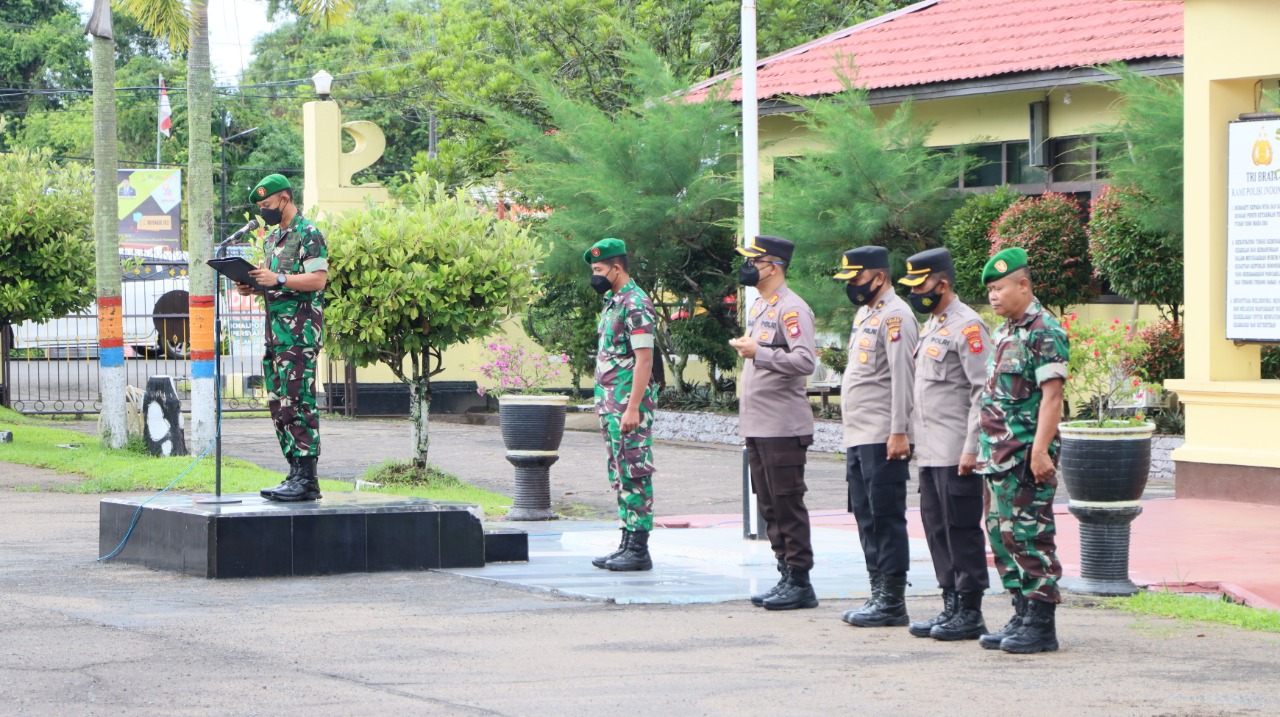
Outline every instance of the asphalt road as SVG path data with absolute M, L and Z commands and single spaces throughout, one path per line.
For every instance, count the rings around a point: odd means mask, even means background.
M 1280 635 L 1129 616 L 1076 604 L 1059 610 L 1060 652 L 1022 658 L 979 649 L 973 642 L 944 644 L 913 638 L 903 629 L 859 630 L 839 622 L 850 601 L 827 601 L 815 610 L 771 614 L 741 602 L 693 606 L 620 606 L 553 597 L 439 573 L 391 573 L 314 578 L 213 581 L 97 562 L 97 496 L 49 491 L 79 479 L 0 463 L 0 713 L 13 716 L 100 715 L 517 715 L 854 715 L 895 717 L 1021 713 L 1227 717 L 1280 714 Z M 909 602 L 913 616 L 932 615 L 937 599 Z M 989 622 L 1002 623 L 1008 607 L 988 600 Z

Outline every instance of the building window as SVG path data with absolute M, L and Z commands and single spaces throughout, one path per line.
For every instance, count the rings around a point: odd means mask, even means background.
M 1005 183 L 1005 167 L 1004 144 L 1000 143 L 974 145 L 966 149 L 968 155 L 976 160 L 976 165 L 965 173 L 963 184 L 965 188 L 984 187 L 995 187 Z
M 1092 137 L 1067 137 L 1053 140 L 1053 161 L 1052 176 L 1054 182 L 1093 182 L 1097 176 L 1095 142 Z
M 1032 184 L 1043 185 L 1049 181 L 1049 171 L 1043 167 L 1036 167 L 1029 164 L 1030 155 L 1028 143 L 1024 142 L 1017 142 L 1008 144 L 1008 156 L 1009 184 Z

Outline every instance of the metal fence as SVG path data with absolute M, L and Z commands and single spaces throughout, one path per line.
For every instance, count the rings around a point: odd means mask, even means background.
M 14 326 L 0 343 L 0 403 L 20 412 L 38 414 L 92 414 L 101 411 L 98 353 L 98 319 L 95 305 L 84 312 L 40 324 L 28 323 Z M 127 266 L 122 287 L 126 383 L 143 389 L 151 376 L 172 376 L 185 411 L 190 409 L 191 371 L 189 344 L 188 286 L 185 262 L 150 260 Z M 255 299 L 224 291 L 220 298 L 223 330 L 219 350 L 223 383 L 223 410 L 228 411 L 262 410 L 267 405 L 262 383 L 263 324 L 264 313 Z

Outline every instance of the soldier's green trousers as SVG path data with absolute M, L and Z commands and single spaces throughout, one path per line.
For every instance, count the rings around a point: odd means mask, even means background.
M 1061 601 L 1058 585 L 1063 570 L 1056 556 L 1053 504 L 1057 480 L 1036 483 L 1026 462 L 1017 465 L 1010 471 L 987 475 L 986 479 L 992 494 L 992 502 L 986 518 L 986 528 L 1004 587 L 1038 601 L 1056 603 Z
M 598 416 L 608 455 L 607 466 L 610 483 L 617 495 L 619 517 L 627 531 L 652 530 L 653 522 L 653 498 L 652 475 L 655 471 L 652 455 L 652 426 L 655 414 L 651 411 L 640 410 L 640 425 L 632 432 L 623 434 L 621 430 L 622 413 L 603 413 Z
M 319 415 L 316 405 L 315 387 L 317 347 L 277 346 L 267 348 L 263 359 L 264 387 L 269 397 L 269 405 L 276 433 L 283 455 L 287 458 L 313 457 L 320 455 Z

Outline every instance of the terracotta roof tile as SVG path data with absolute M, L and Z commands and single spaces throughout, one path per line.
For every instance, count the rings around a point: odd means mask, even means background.
M 1117 61 L 1183 56 L 1182 2 L 1122 0 L 928 0 L 759 61 L 757 77 L 759 99 L 785 95 L 811 96 L 839 92 L 842 87 L 836 71 L 852 59 L 857 69 L 856 84 L 868 89 L 903 87 L 995 76 L 1010 73 L 1071 68 Z M 697 102 L 716 84 L 733 76 L 731 100 L 741 100 L 741 81 L 736 70 L 694 85 L 687 96 Z

